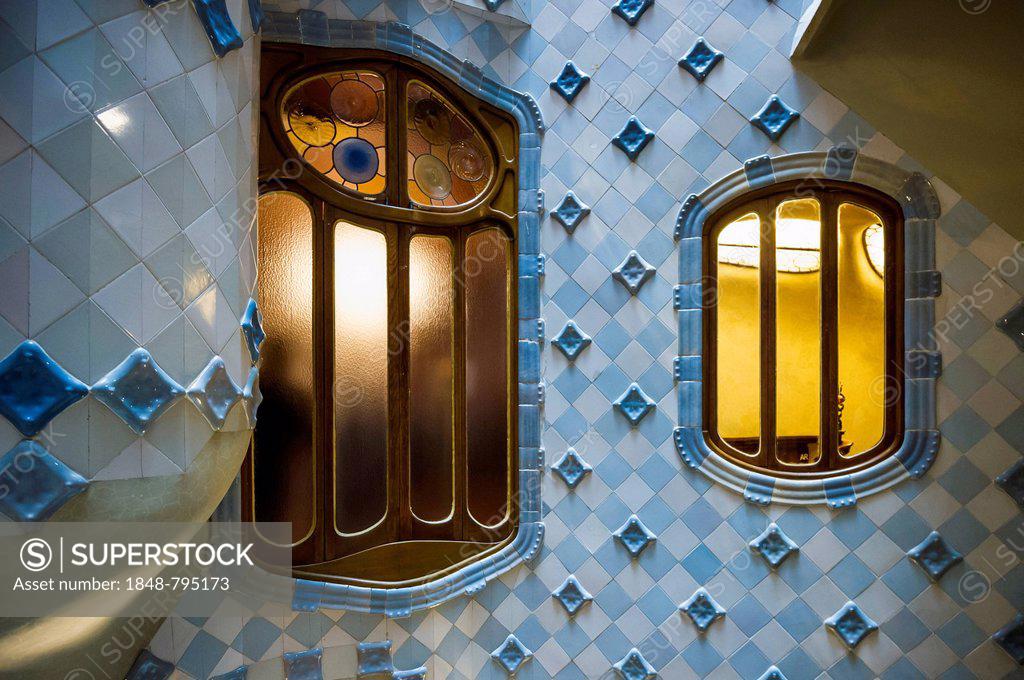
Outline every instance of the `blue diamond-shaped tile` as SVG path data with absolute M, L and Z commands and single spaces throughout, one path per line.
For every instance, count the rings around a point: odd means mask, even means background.
M 36 342 L 28 340 L 21 343 L 0 363 L 0 412 L 25 436 L 34 436 L 63 410 L 87 395 L 88 387 L 57 364 Z
M 290 680 L 323 680 L 322 667 L 322 650 L 318 648 L 299 652 L 287 652 L 282 655 L 285 669 L 285 679 Z
M 612 8 L 612 12 L 620 17 L 624 20 L 631 26 L 635 26 L 646 10 L 653 4 L 654 0 L 617 0 Z
M 1005 315 L 997 321 L 996 325 L 1013 340 L 1020 350 L 1024 351 L 1024 299 L 1016 305 Z
M 760 111 L 751 118 L 750 122 L 763 132 L 773 141 L 777 141 L 793 121 L 799 117 L 799 113 L 788 106 L 776 95 L 771 95 Z
M 620 149 L 634 162 L 647 145 L 655 136 L 654 132 L 642 124 L 636 116 L 631 116 L 617 135 L 612 139 L 612 143 Z
M 642 522 L 635 514 L 630 516 L 624 524 L 613 534 L 619 541 L 630 553 L 634 557 L 639 556 L 650 543 L 656 541 L 656 537 Z
M 996 484 L 1014 500 L 1019 506 L 1024 507 L 1024 459 L 1017 462 L 996 478 Z
M 574 360 L 583 350 L 591 344 L 591 337 L 579 329 L 573 321 L 569 319 L 557 336 L 552 340 L 552 344 L 560 350 L 570 361 Z
M 864 638 L 872 632 L 878 629 L 878 625 L 869 617 L 852 601 L 848 601 L 841 609 L 825 621 L 825 626 L 836 634 L 848 648 L 853 649 L 857 647 Z
M 583 88 L 590 80 L 590 76 L 579 69 L 572 60 L 567 61 L 558 77 L 550 83 L 550 87 L 560 94 L 567 102 L 571 103 Z
M 223 359 L 218 356 L 214 356 L 187 389 L 186 393 L 188 397 L 216 431 L 221 429 L 231 409 L 243 395 L 229 375 Z
M 798 551 L 799 547 L 774 523 L 770 523 L 766 529 L 757 537 L 749 543 L 750 548 L 761 555 L 772 568 L 776 568 L 793 553 Z
M 381 674 L 389 675 L 394 671 L 394 667 L 391 654 L 391 640 L 384 640 L 376 642 L 365 642 L 357 644 L 357 677 L 380 675 Z
M 757 680 L 787 680 L 786 676 L 782 673 L 780 669 L 775 666 L 770 666 Z
M 265 338 L 265 333 L 262 327 L 261 316 L 256 301 L 250 298 L 240 324 L 243 336 L 253 364 L 258 361 L 260 354 L 260 348 Z
M 1024 665 L 1024 614 L 1018 614 L 1013 620 L 1000 629 L 993 635 L 993 639 L 1020 665 Z
M 514 634 L 510 634 L 500 646 L 491 653 L 491 657 L 504 668 L 511 675 L 515 674 L 522 664 L 532 657 L 532 652 L 524 645 L 519 640 Z
M 574 488 L 581 482 L 584 477 L 592 471 L 592 467 L 572 448 L 569 448 L 552 467 L 552 470 L 556 472 L 566 484 L 569 488 Z
M 5 478 L 6 493 L 0 496 L 0 512 L 15 521 L 45 521 L 71 498 L 85 489 L 88 483 L 84 478 L 48 452 L 43 446 L 32 440 L 23 440 L 0 458 L 0 470 Z
M 699 81 L 703 81 L 715 66 L 723 58 L 723 54 L 708 44 L 703 37 L 699 37 L 685 56 L 677 63 Z
M 632 648 L 622 659 L 613 665 L 614 669 L 619 676 L 625 680 L 650 680 L 658 676 L 654 668 L 644 657 L 638 649 Z
M 580 201 L 572 191 L 568 191 L 556 209 L 551 212 L 551 215 L 571 234 L 580 223 L 590 212 L 590 207 Z
M 171 677 L 175 669 L 174 664 L 159 658 L 153 654 L 148 650 L 142 650 L 139 654 L 131 668 L 125 677 L 126 680 L 161 680 Z
M 642 287 L 655 273 L 655 268 L 643 259 L 635 250 L 631 250 L 623 261 L 613 271 L 613 277 L 623 285 L 631 294 L 636 295 Z
M 493 12 L 497 10 L 504 1 L 505 0 L 485 0 L 485 4 L 489 11 Z
M 96 399 L 105 404 L 137 434 L 143 435 L 148 427 L 184 393 L 184 389 L 160 368 L 147 350 L 140 348 L 135 350 L 123 361 L 93 386 L 92 392 Z
M 614 402 L 614 406 L 635 426 L 656 406 L 655 402 L 646 395 L 637 383 L 632 383 L 626 391 Z
M 927 538 L 907 553 L 910 559 L 919 565 L 929 576 L 933 581 L 937 581 L 951 568 L 962 560 L 962 555 L 948 545 L 938 532 L 932 531 Z
M 712 597 L 704 587 L 699 587 L 687 600 L 680 605 L 680 610 L 687 614 L 700 631 L 706 631 L 715 620 L 725 615 L 725 611 Z
M 563 583 L 552 595 L 556 599 L 561 603 L 571 617 L 585 605 L 593 599 L 592 595 L 584 588 L 574 575 L 569 575 Z
M 258 409 L 262 401 L 262 394 L 259 385 L 259 369 L 255 366 L 250 369 L 247 381 L 242 391 L 242 397 L 244 402 L 247 421 L 250 428 L 256 427 Z

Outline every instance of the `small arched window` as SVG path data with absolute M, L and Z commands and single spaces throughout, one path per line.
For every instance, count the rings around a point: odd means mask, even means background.
M 292 521 L 296 575 L 360 584 L 407 585 L 439 577 L 499 548 L 514 533 L 516 520 L 515 337 L 517 128 L 509 115 L 471 97 L 436 74 L 398 56 L 375 52 L 267 45 L 263 53 L 258 257 L 258 294 L 267 335 L 261 365 L 262 404 L 246 475 L 248 516 L 259 521 Z
M 708 283 L 704 301 L 705 389 L 704 430 L 709 445 L 735 463 L 777 475 L 824 475 L 865 466 L 895 451 L 901 439 L 903 407 L 902 326 L 903 275 L 901 211 L 891 198 L 859 185 L 807 181 L 796 185 L 778 185 L 743 197 L 709 218 L 704 236 L 704 274 Z

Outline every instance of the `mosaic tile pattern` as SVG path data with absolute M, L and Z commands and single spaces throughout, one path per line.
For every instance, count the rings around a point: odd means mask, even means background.
M 548 213 L 542 222 L 543 316 L 553 333 L 573 318 L 594 340 L 573 363 L 548 341 L 542 353 L 547 391 L 543 445 L 550 456 L 573 447 L 595 468 L 571 491 L 555 472 L 543 475 L 545 543 L 535 562 L 503 575 L 474 594 L 401 619 L 350 612 L 257 612 L 239 621 L 169 619 L 151 645 L 154 655 L 177 662 L 179 673 L 192 678 L 179 661 L 190 644 L 218 659 L 219 673 L 246 663 L 264 678 L 283 678 L 283 652 L 323 647 L 325 677 L 353 677 L 357 642 L 390 639 L 399 668 L 426 665 L 430 678 L 507 678 L 506 670 L 489 656 L 512 634 L 533 652 L 516 677 L 603 678 L 635 646 L 663 678 L 761 676 L 774 666 L 783 677 L 1013 677 L 1019 667 L 992 636 L 1024 609 L 1024 567 L 995 557 L 1020 544 L 1021 509 L 993 480 L 1019 461 L 1024 445 L 1024 360 L 1015 344 L 994 324 L 1024 296 L 1024 278 L 1002 276 L 995 267 L 1014 248 L 1014 240 L 845 105 L 794 70 L 786 57 L 802 2 L 654 3 L 632 29 L 600 0 L 554 0 L 540 4 L 531 29 L 486 24 L 458 11 L 430 13 L 430 3 L 304 1 L 264 4 L 269 11 L 310 7 L 340 19 L 399 20 L 490 76 L 536 98 L 548 127 L 542 146 L 542 189 L 557 201 L 570 189 L 593 210 L 571 235 Z M 864 154 L 927 175 L 943 205 L 931 247 L 942 278 L 936 313 L 936 341 L 944 359 L 935 424 L 942 433 L 941 452 L 927 473 L 843 509 L 754 504 L 684 467 L 670 438 L 679 403 L 672 381 L 681 319 L 671 307 L 678 257 L 691 244 L 672 241 L 676 215 L 684 198 L 758 157 L 827 149 L 839 144 L 855 145 Z M 934 530 L 965 556 L 936 583 L 905 555 Z M 851 600 L 880 626 L 852 652 L 823 622 Z M 746 546 L 773 521 L 801 548 L 774 571 Z M 773 93 L 801 114 L 775 143 L 748 122 Z M 703 585 L 728 612 L 701 635 L 677 608 Z M 726 56 L 700 84 L 677 63 L 700 35 Z M 657 133 L 634 164 L 610 142 L 631 114 Z M 634 381 L 659 405 L 635 429 L 611 404 Z M 635 297 L 611 276 L 631 249 L 657 269 Z M 659 537 L 634 560 L 612 535 L 634 513 Z M 551 593 L 572 573 L 595 598 L 571 619 Z M 550 85 L 570 58 L 592 78 L 570 106 Z M 990 303 L 970 310 L 978 284 L 991 293 Z M 972 570 L 983 576 L 964 591 L 957 584 Z

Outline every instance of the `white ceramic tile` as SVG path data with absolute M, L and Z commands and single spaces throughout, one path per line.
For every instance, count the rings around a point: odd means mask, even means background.
M 79 304 L 85 297 L 79 288 L 34 248 L 29 249 L 29 333 L 33 336 L 41 332 L 59 318 Z
M 113 228 L 138 257 L 145 257 L 178 233 L 179 229 L 173 218 L 145 179 L 139 178 L 105 197 L 95 204 L 95 208 L 109 225 Z
M 146 173 L 179 152 L 181 148 L 148 95 L 142 92 L 116 106 L 100 112 L 97 117 L 101 124 L 139 170 Z
M 183 72 L 181 64 L 161 31 L 150 30 L 139 31 L 139 27 L 152 26 L 156 19 L 145 9 L 113 19 L 101 25 L 100 29 L 139 81 L 148 88 L 165 81 Z
M 92 26 L 92 22 L 73 0 L 46 0 L 38 5 L 36 28 L 36 50 L 42 50 Z
M 86 109 L 51 70 L 37 56 L 29 56 L 0 74 L 0 116 L 17 131 L 20 136 L 32 143 L 37 143 L 83 117 Z
M 54 225 L 85 207 L 85 201 L 35 151 L 27 150 L 0 168 L 0 215 L 16 228 L 27 238 L 38 236 Z

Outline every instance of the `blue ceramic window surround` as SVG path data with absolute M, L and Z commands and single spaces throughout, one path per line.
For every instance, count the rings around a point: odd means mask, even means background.
M 639 556 L 652 542 L 656 541 L 656 536 L 643 523 L 635 513 L 629 517 L 623 525 L 614 534 L 615 538 L 619 541 L 634 558 Z
M 773 141 L 778 141 L 795 119 L 799 117 L 799 113 L 788 106 L 776 95 L 771 95 L 759 112 L 751 118 L 750 122 Z
M 612 272 L 614 278 L 622 284 L 632 295 L 636 295 L 642 287 L 655 273 L 655 268 L 642 258 L 637 251 L 631 250 L 623 261 Z
M 562 224 L 568 233 L 572 234 L 576 228 L 590 212 L 590 207 L 580 201 L 572 191 L 568 191 L 558 206 L 552 212 L 552 217 Z
M 636 116 L 631 116 L 617 135 L 613 138 L 612 143 L 626 154 L 631 161 L 635 161 L 639 155 L 655 136 L 653 131 L 642 124 Z
M 11 483 L 7 484 L 7 492 L 0 497 L 0 512 L 15 521 L 45 521 L 74 496 L 83 491 L 89 484 L 84 478 L 48 452 L 44 447 L 34 440 L 23 440 L 0 458 L 0 472 Z
M 559 333 L 552 341 L 552 345 L 559 349 L 570 361 L 574 361 L 580 354 L 585 349 L 591 344 L 592 340 L 590 336 L 578 328 L 574 321 L 568 320 Z
M 611 11 L 625 21 L 631 26 L 635 26 L 642 16 L 647 10 L 653 4 L 654 0 L 617 0 L 613 6 Z
M 552 470 L 558 474 L 570 489 L 575 489 L 578 484 L 592 471 L 592 468 L 571 446 L 552 467 Z
M 572 103 L 575 98 L 590 80 L 590 76 L 579 69 L 572 60 L 567 61 L 557 78 L 550 83 L 550 87 L 561 95 L 567 102 Z
M 492 652 L 491 656 L 494 661 L 504 668 L 509 675 L 513 675 L 518 671 L 521 666 L 533 656 L 532 651 L 523 644 L 514 634 L 510 634 L 501 645 Z
M 855 649 L 869 634 L 878 629 L 878 624 L 869 617 L 853 601 L 848 601 L 841 609 L 825 621 L 825 626 L 839 637 L 850 650 Z
M 656 404 L 642 389 L 637 383 L 632 383 L 627 389 L 612 405 L 626 417 L 633 426 L 637 426 L 650 411 L 656 408 Z
M 10 421 L 25 437 L 33 436 L 47 426 L 51 420 L 65 409 L 87 395 L 88 387 L 57 364 L 36 342 L 29 340 L 21 342 L 0 364 L 0 413 Z
M 680 605 L 680 610 L 687 615 L 701 632 L 705 632 L 713 622 L 726 614 L 725 609 L 718 604 L 704 587 L 699 587 L 687 600 Z
M 675 359 L 678 418 L 673 438 L 678 453 L 686 466 L 762 505 L 770 503 L 824 504 L 837 509 L 855 504 L 859 498 L 887 489 L 902 480 L 922 478 L 936 458 L 941 438 L 935 424 L 937 379 L 941 371 L 941 356 L 933 340 L 935 299 L 927 289 L 904 300 L 904 341 L 907 351 L 903 390 L 907 398 L 903 416 L 905 427 L 902 441 L 890 456 L 857 471 L 823 479 L 779 477 L 744 468 L 711 449 L 703 435 L 704 414 L 703 389 L 703 241 L 707 218 L 754 190 L 790 181 L 823 179 L 864 185 L 893 198 L 900 205 L 904 223 L 904 270 L 908 277 L 935 271 L 934 233 L 941 206 L 934 191 L 925 176 L 859 153 L 854 147 L 837 146 L 827 150 L 765 157 L 747 167 L 740 167 L 696 194 L 692 194 L 684 200 L 676 222 L 675 235 L 679 251 L 679 275 L 676 302 L 680 355 Z M 1024 501 L 1024 465 L 1019 472 L 1006 472 L 1002 489 Z
M 678 65 L 688 71 L 698 82 L 703 81 L 723 57 L 723 54 L 707 43 L 703 37 L 699 37 L 685 56 L 679 60 Z

